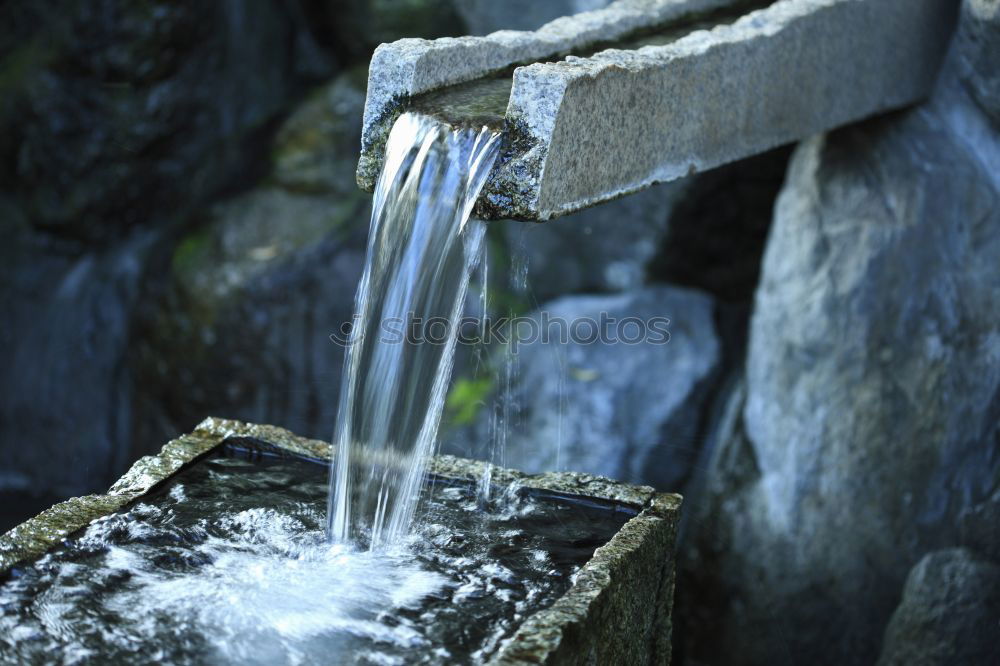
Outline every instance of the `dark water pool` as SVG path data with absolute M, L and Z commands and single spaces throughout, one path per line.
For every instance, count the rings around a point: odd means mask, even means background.
M 327 467 L 305 460 L 265 456 L 231 445 L 183 471 L 137 503 L 87 527 L 32 565 L 18 568 L 0 586 L 0 661 L 16 663 L 165 663 L 340 664 L 478 663 L 488 658 L 529 614 L 549 605 L 571 586 L 574 574 L 635 512 L 603 502 L 580 502 L 513 489 L 496 489 L 494 506 L 480 507 L 473 487 L 430 479 L 416 534 L 391 552 L 376 554 L 328 544 L 324 537 Z

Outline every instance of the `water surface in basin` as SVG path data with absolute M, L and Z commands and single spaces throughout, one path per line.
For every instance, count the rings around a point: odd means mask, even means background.
M 490 656 L 528 614 L 548 606 L 571 586 L 573 573 L 635 513 L 627 507 L 496 489 L 501 498 L 490 508 L 477 507 L 474 487 L 432 479 L 421 510 L 424 517 L 413 537 L 389 553 L 360 552 L 325 541 L 326 466 L 298 459 L 251 456 L 239 448 L 229 447 L 195 464 L 129 508 L 95 522 L 34 563 L 14 570 L 0 588 L 0 661 L 28 663 L 338 663 L 385 664 L 481 662 Z

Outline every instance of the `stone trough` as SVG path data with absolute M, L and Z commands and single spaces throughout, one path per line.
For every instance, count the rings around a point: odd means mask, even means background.
M 412 109 L 434 115 L 454 125 L 490 126 L 504 134 L 504 148 L 477 204 L 476 214 L 485 219 L 547 220 L 645 188 L 724 164 L 922 99 L 931 90 L 951 34 L 958 3 L 953 0 L 619 0 L 603 9 L 560 18 L 533 32 L 501 31 L 479 38 L 405 39 L 378 47 L 370 65 L 358 181 L 363 190 L 373 190 L 388 132 L 399 113 Z
M 675 569 L 674 545 L 681 501 L 679 495 L 655 493 L 652 488 L 632 486 L 589 475 L 557 473 L 529 476 L 515 471 L 493 469 L 493 482 L 501 486 L 517 481 L 530 490 L 611 501 L 637 512 L 578 572 L 570 589 L 551 605 L 528 616 L 505 645 L 491 658 L 490 664 L 670 663 L 671 615 Z M 330 460 L 330 444 L 303 438 L 277 427 L 208 418 L 192 432 L 166 444 L 158 455 L 141 458 L 106 494 L 79 497 L 60 503 L 0 536 L 0 581 L 7 577 L 12 568 L 38 558 L 73 533 L 97 519 L 126 507 L 178 472 L 229 441 L 248 440 L 301 457 Z M 476 481 L 483 475 L 483 463 L 441 455 L 433 459 L 430 473 L 459 481 Z

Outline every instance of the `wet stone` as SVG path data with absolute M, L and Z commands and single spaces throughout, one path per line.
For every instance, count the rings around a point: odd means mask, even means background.
M 98 654 L 106 661 L 193 663 L 271 663 L 330 661 L 346 663 L 480 663 L 490 658 L 528 615 L 552 604 L 568 590 L 578 569 L 635 514 L 635 510 L 609 501 L 574 501 L 498 486 L 491 506 L 481 507 L 471 485 L 435 476 L 421 510 L 424 516 L 418 533 L 400 548 L 378 556 L 325 542 L 327 466 L 300 459 L 248 452 L 232 444 L 180 473 L 136 503 L 92 523 L 35 562 L 12 569 L 0 589 L 0 661 L 36 661 Z

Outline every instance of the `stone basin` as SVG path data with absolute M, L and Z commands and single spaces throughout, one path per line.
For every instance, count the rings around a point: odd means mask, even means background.
M 655 492 L 652 488 L 618 483 L 598 476 L 570 473 L 523 474 L 514 470 L 493 469 L 493 484 L 501 486 L 516 482 L 528 490 L 574 498 L 615 502 L 636 512 L 606 544 L 596 549 L 592 558 L 577 572 L 572 586 L 550 606 L 528 615 L 508 640 L 490 660 L 490 664 L 669 663 L 671 647 L 671 614 L 675 569 L 674 547 L 681 500 L 680 496 Z M 120 510 L 226 443 L 241 440 L 301 457 L 329 461 L 333 448 L 325 442 L 303 438 L 277 427 L 209 417 L 193 431 L 166 444 L 158 455 L 143 457 L 103 495 L 77 497 L 58 504 L 0 536 L 0 581 L 14 568 L 39 557 L 91 522 Z M 483 476 L 484 463 L 450 456 L 437 456 L 431 461 L 430 474 L 457 481 L 474 482 Z

